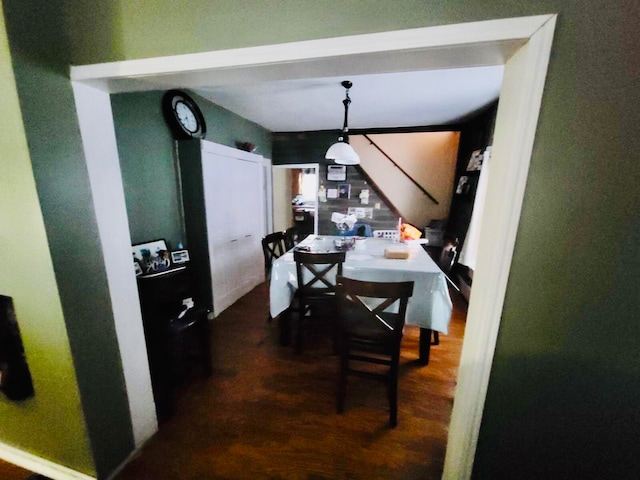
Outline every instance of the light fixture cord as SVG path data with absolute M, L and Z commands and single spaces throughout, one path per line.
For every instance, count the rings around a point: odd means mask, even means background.
M 342 139 L 344 143 L 349 143 L 348 138 L 348 109 L 351 102 L 349 95 L 349 88 L 346 88 L 346 97 L 343 101 L 345 111 L 344 116 L 344 121 L 342 133 Z

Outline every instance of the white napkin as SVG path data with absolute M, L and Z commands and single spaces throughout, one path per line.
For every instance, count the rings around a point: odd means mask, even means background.
M 347 226 L 350 231 L 354 226 L 358 218 L 353 214 L 347 215 L 336 212 L 332 212 L 331 221 L 339 225 L 343 224 Z

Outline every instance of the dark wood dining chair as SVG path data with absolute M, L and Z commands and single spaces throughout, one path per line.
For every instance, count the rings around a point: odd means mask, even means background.
M 278 258 L 284 254 L 287 250 L 285 239 L 285 233 L 281 231 L 277 232 L 274 232 L 267 235 L 262 238 L 262 246 L 265 264 L 265 273 L 267 278 L 270 278 L 271 267 L 274 259 Z
M 408 300 L 413 295 L 414 282 L 376 282 L 362 281 L 339 277 L 337 281 L 337 299 L 339 328 L 340 368 L 337 398 L 337 413 L 344 413 L 348 375 L 352 375 L 376 378 L 385 382 L 388 390 L 391 428 L 397 426 L 397 394 L 400 348 Z M 396 313 L 385 311 L 392 306 L 397 306 Z
M 301 236 L 297 228 L 295 226 L 289 228 L 284 231 L 285 239 L 285 246 L 287 250 L 294 248 L 301 240 Z
M 294 259 L 296 263 L 297 287 L 294 302 L 298 304 L 294 309 L 298 315 L 298 319 L 296 335 L 296 351 L 300 353 L 303 349 L 306 332 L 309 322 L 315 320 L 325 323 L 331 330 L 335 345 L 337 349 L 335 336 L 336 332 L 335 318 L 336 312 L 335 304 L 336 294 L 336 278 L 342 275 L 342 269 L 346 256 L 346 252 L 314 253 L 294 250 Z
M 280 231 L 271 233 L 263 237 L 261 241 L 265 265 L 265 275 L 268 281 L 271 276 L 271 272 L 273 261 L 283 255 L 287 250 L 285 238 L 285 232 Z M 270 312 L 267 317 L 267 321 L 271 323 L 272 319 Z

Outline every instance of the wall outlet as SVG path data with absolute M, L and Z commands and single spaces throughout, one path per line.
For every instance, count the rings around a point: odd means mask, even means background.
M 374 205 L 374 209 L 379 210 L 381 208 L 381 204 L 378 202 L 377 201 Z

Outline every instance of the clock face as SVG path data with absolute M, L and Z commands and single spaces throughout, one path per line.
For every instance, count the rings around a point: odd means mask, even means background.
M 175 107 L 175 111 L 179 121 L 185 129 L 190 132 L 195 133 L 198 129 L 198 123 L 195 115 L 191 109 L 182 101 L 177 101 Z
M 204 117 L 194 100 L 184 92 L 177 90 L 168 90 L 163 97 L 162 105 L 165 118 L 176 139 L 205 138 L 206 128 Z

